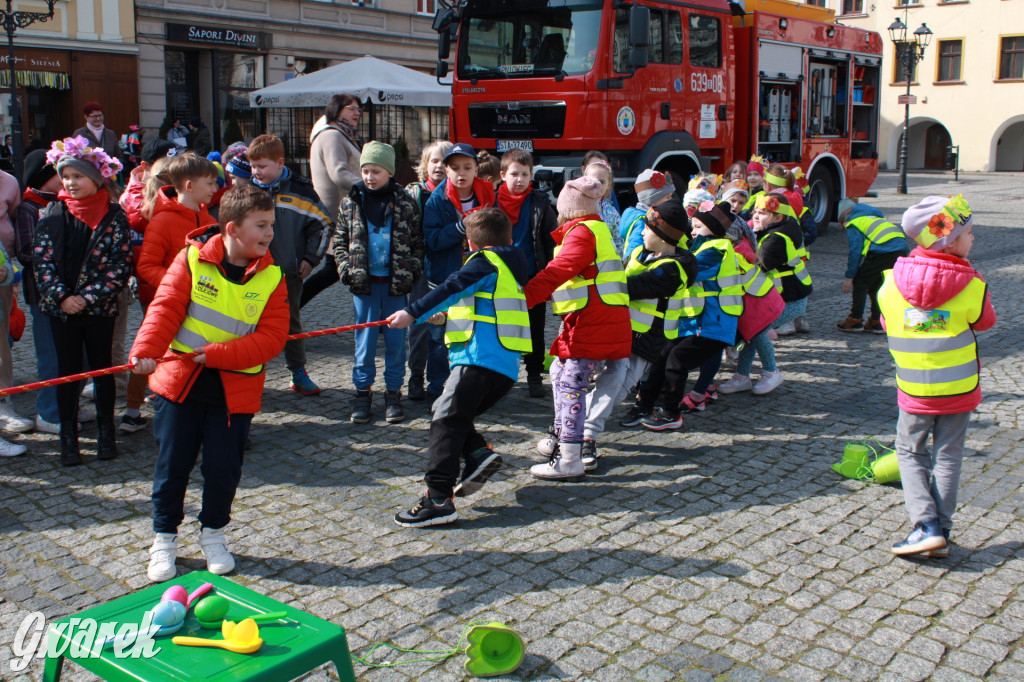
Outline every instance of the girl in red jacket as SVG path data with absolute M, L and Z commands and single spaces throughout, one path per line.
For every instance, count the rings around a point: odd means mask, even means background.
M 586 395 L 604 361 L 630 357 L 632 336 L 624 270 L 616 252 L 608 226 L 599 219 L 600 201 L 605 189 L 598 180 L 585 176 L 566 183 L 557 200 L 559 228 L 552 234 L 557 245 L 554 258 L 524 289 L 529 308 L 553 298 L 555 314 L 564 314 L 561 332 L 552 345 L 550 353 L 556 357 L 550 370 L 555 404 L 554 426 L 559 442 L 550 462 L 532 467 L 531 474 L 538 478 L 554 480 L 579 480 L 584 474 L 581 452 L 586 414 Z

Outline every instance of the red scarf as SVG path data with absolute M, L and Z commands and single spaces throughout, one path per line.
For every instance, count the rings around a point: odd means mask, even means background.
M 428 178 L 424 184 L 427 190 L 432 193 L 436 189 L 437 185 L 432 179 Z
M 22 196 L 23 201 L 27 201 L 42 207 L 44 207 L 48 205 L 52 199 L 45 198 L 48 196 L 52 198 L 53 194 L 48 194 L 44 196 L 44 194 L 38 190 L 30 187 L 25 189 Z
M 462 200 L 459 196 L 457 190 L 452 182 L 448 181 L 446 184 L 446 196 L 454 206 L 460 218 L 480 208 L 493 207 L 495 203 L 494 186 L 489 182 L 478 178 L 474 178 L 472 186 L 473 193 L 479 205 L 465 212 L 462 209 Z
M 513 226 L 517 224 L 522 205 L 525 200 L 531 193 L 529 189 L 524 193 L 517 195 L 512 194 L 508 189 L 507 185 L 503 183 L 498 190 L 498 206 L 509 218 Z
M 110 200 L 109 195 L 105 188 L 101 188 L 95 193 L 82 199 L 73 199 L 63 188 L 58 195 L 58 199 L 64 202 L 72 216 L 86 224 L 92 229 L 96 228 L 108 213 L 110 206 Z

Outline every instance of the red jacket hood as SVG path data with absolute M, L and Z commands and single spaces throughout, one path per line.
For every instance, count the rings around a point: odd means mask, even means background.
M 981 277 L 970 265 L 968 261 L 953 255 L 932 251 L 918 247 L 908 256 L 899 258 L 893 270 L 895 284 L 903 297 L 914 307 L 926 309 L 936 309 L 957 295 L 976 277 Z
M 225 255 L 223 237 L 219 232 L 215 232 L 215 226 L 199 228 L 189 233 L 187 239 L 189 244 L 199 249 L 200 259 L 220 267 Z M 269 251 L 262 258 L 251 260 L 246 269 L 246 280 L 257 272 L 275 264 Z

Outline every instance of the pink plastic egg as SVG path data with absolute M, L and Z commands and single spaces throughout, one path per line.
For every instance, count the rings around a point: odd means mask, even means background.
M 187 604 L 188 594 L 185 588 L 179 585 L 175 585 L 168 588 L 163 594 L 161 600 L 162 602 L 171 601 L 179 602 L 183 605 Z

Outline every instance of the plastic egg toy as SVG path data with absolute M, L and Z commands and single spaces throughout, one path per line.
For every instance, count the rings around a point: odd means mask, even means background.
M 230 601 L 219 595 L 210 595 L 200 600 L 194 607 L 194 612 L 197 619 L 202 622 L 221 622 L 227 614 L 230 607 Z
M 183 606 L 187 604 L 188 597 L 188 593 L 186 589 L 180 585 L 175 585 L 168 588 L 163 594 L 161 600 L 162 602 L 173 601 L 182 604 Z
M 176 601 L 162 601 L 151 610 L 153 619 L 152 624 L 164 627 L 178 625 L 184 621 L 186 610 L 183 604 Z

